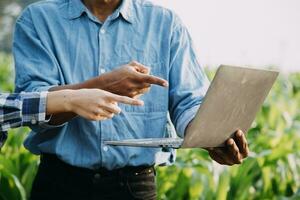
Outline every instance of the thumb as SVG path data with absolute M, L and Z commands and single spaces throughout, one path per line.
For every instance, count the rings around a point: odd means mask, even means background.
M 135 67 L 136 71 L 144 74 L 150 74 L 150 68 L 143 65 L 135 61 L 133 61 L 129 64 Z

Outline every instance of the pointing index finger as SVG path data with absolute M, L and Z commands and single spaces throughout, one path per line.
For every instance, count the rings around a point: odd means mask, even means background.
M 111 100 L 114 101 L 121 103 L 132 105 L 140 106 L 144 105 L 144 102 L 138 99 L 134 99 L 129 97 L 123 96 L 112 94 L 110 97 Z
M 161 78 L 151 75 L 148 75 L 142 74 L 140 75 L 143 81 L 147 83 L 152 84 L 158 85 L 164 87 L 168 87 L 168 85 L 169 85 L 167 81 Z

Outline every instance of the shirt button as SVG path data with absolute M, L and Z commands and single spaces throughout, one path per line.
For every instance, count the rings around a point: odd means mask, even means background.
M 108 151 L 108 147 L 106 146 L 104 146 L 103 149 L 105 152 Z
M 102 68 L 103 69 L 100 69 L 101 74 L 102 73 L 105 73 L 106 71 L 106 70 Z
M 101 34 L 105 34 L 106 33 L 105 29 L 101 29 L 100 32 Z
M 97 172 L 94 176 L 95 179 L 100 179 L 101 177 L 102 176 L 98 173 Z
M 100 181 L 101 175 L 98 173 L 97 172 L 94 176 L 93 181 L 94 184 L 98 184 Z
M 36 119 L 32 119 L 31 122 L 32 124 L 36 124 L 37 122 L 37 120 Z

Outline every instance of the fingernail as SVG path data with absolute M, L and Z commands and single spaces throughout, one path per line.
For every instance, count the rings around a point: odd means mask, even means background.
M 144 101 L 140 100 L 136 100 L 135 103 L 135 104 L 140 106 L 144 105 Z
M 242 136 L 242 134 L 241 130 L 238 130 L 237 132 L 237 136 L 240 137 Z
M 166 82 L 164 83 L 163 84 L 164 87 L 168 87 L 170 85 Z

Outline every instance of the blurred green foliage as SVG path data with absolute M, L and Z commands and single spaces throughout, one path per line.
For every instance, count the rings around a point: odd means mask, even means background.
M 12 64 L 12 56 L 8 54 L 2 53 L 0 53 L 0 91 L 3 92 L 12 92 L 13 90 L 13 84 L 14 76 Z
M 38 162 L 38 157 L 31 154 L 24 148 L 22 144 L 29 130 L 24 128 L 20 128 L 9 132 L 10 136 L 4 148 L 0 155 L 0 200 L 27 200 L 29 195 L 31 190 L 31 186 L 37 170 L 39 161 Z
M 11 52 L 12 41 L 14 25 L 16 20 L 18 16 L 24 8 L 28 5 L 37 1 L 39 0 L 0 0 L 0 51 L 3 51 L 8 53 Z
M 254 199 L 258 200 L 263 199 L 300 199 L 300 108 L 300 74 L 292 74 L 288 75 L 282 75 L 277 81 L 251 129 L 248 133 L 248 137 L 251 153 L 242 165 L 230 167 L 221 166 L 211 161 L 206 151 L 202 150 L 179 150 L 177 160 L 175 165 L 166 167 L 159 167 L 157 173 L 158 199 L 178 200 L 185 199 L 214 199 L 223 200 L 230 199 L 239 200 L 245 199 L 249 200 Z M 39 164 L 38 157 L 31 154 L 21 145 L 29 130 L 23 128 L 10 131 L 9 138 L 0 155 L 0 200 L 26 200 L 30 191 L 32 182 Z M 0 87 L 2 91 L 12 91 L 13 85 L 13 79 L 11 67 L 11 56 L 4 54 L 0 54 Z M 214 73 L 210 71 L 209 75 L 212 77 Z

